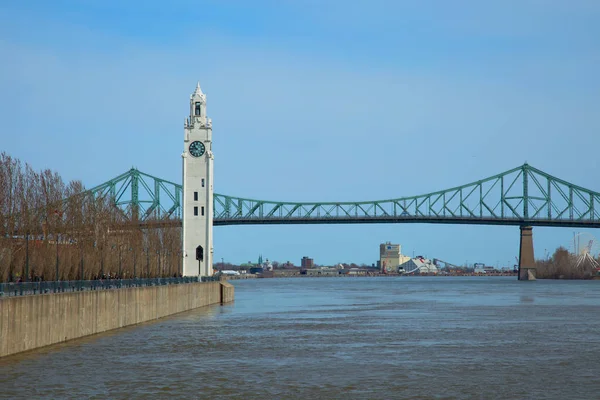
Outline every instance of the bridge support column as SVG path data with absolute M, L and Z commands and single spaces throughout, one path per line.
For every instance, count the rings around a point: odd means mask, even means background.
M 518 280 L 536 280 L 536 271 L 533 246 L 532 226 L 520 226 L 520 246 L 519 257 Z

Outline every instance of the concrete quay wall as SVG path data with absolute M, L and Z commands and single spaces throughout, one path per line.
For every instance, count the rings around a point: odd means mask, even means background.
M 208 305 L 230 302 L 234 300 L 234 287 L 226 282 L 203 282 L 172 285 L 75 292 L 25 296 L 6 297 L 0 299 L 0 357 L 107 331 L 156 319 Z
M 227 282 L 224 281 L 220 283 L 221 285 L 221 301 L 222 303 L 226 303 L 233 302 L 234 300 L 234 286 L 231 284 Z

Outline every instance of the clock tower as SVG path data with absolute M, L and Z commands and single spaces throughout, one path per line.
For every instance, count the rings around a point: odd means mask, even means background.
M 206 96 L 202 92 L 199 82 L 194 92 L 190 97 L 190 112 L 184 123 L 184 150 L 182 154 L 183 172 L 183 209 L 182 213 L 183 229 L 183 247 L 182 251 L 183 263 L 183 276 L 211 276 L 213 272 L 212 264 L 213 256 L 213 163 L 214 159 L 212 151 L 212 120 L 206 116 Z

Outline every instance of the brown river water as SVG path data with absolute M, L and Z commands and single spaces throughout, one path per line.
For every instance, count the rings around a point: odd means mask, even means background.
M 513 277 L 398 277 L 394 278 L 299 278 L 232 281 L 236 288 L 236 301 L 231 305 L 207 307 L 156 321 L 0 359 L 0 398 L 144 399 L 149 398 L 255 399 L 600 399 L 600 281 L 551 281 L 519 282 Z

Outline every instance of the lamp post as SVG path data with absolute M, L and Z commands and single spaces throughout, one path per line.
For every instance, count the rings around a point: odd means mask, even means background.
M 29 260 L 28 241 L 28 237 L 29 235 L 27 231 L 26 236 L 26 256 L 25 267 L 24 280 L 26 283 L 29 279 Z
M 149 280 L 150 276 L 149 258 L 149 250 L 147 247 L 145 250 L 146 255 L 146 259 L 147 263 L 146 262 L 147 272 L 147 277 Z
M 122 248 L 121 250 L 121 245 L 118 246 L 119 254 L 119 266 L 118 275 L 118 279 L 122 279 L 122 265 L 121 254 Z
M 136 252 L 133 248 L 129 248 L 129 250 L 133 252 L 133 278 L 135 279 L 137 277 L 136 274 Z
M 54 291 L 58 291 L 59 274 L 59 257 L 58 246 L 59 238 L 57 233 L 55 240 L 56 242 L 56 255 L 55 274 L 55 278 L 56 284 L 55 283 L 56 290 Z
M 60 238 L 59 231 L 60 222 L 61 222 L 62 213 L 56 210 L 55 209 L 54 215 L 56 219 L 56 231 L 55 235 L 56 253 L 55 279 L 56 283 L 56 291 L 58 291 L 58 282 L 60 281 L 59 270 L 59 250 L 58 246 Z
M 164 276 L 166 274 L 165 271 L 168 271 L 168 275 L 165 277 L 170 277 L 171 259 L 170 260 L 171 254 L 171 253 L 168 249 L 166 252 L 165 266 L 164 264 L 163 268 L 163 272 Z
M 158 249 L 157 252 L 158 258 L 157 275 L 158 277 L 162 277 L 161 270 L 161 258 L 160 249 Z
M 81 285 L 83 285 L 84 275 L 84 261 L 83 252 L 83 248 L 84 247 L 80 246 L 80 279 Z
M 103 279 L 104 277 L 104 265 L 103 250 L 103 246 L 100 246 L 101 267 L 100 272 L 100 278 Z

